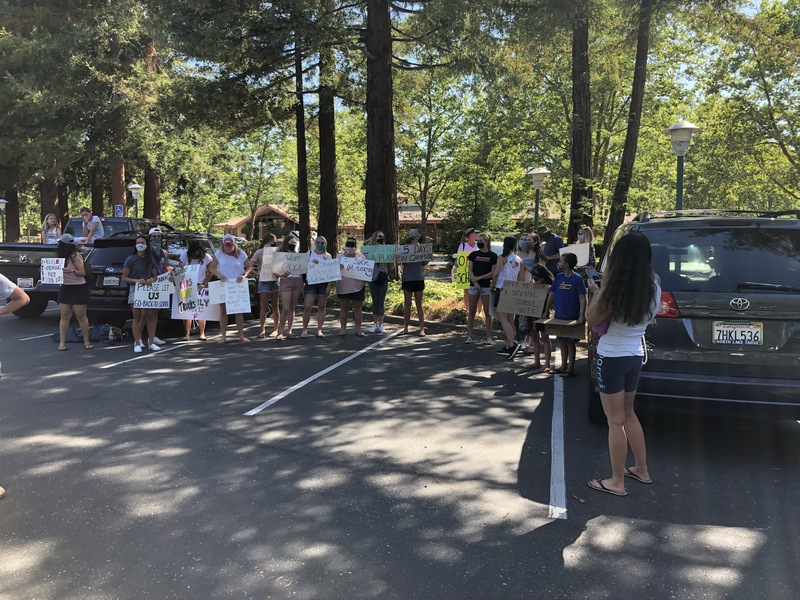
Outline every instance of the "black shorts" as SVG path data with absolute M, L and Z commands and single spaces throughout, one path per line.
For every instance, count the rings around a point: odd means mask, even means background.
M 58 304 L 77 305 L 84 305 L 88 304 L 89 296 L 89 286 L 86 284 L 82 284 L 78 285 L 61 285 L 58 296 Z
M 411 281 L 403 281 L 401 286 L 404 291 L 413 292 L 420 292 L 424 291 L 425 287 L 425 280 L 413 280 Z
M 630 392 L 636 391 L 642 366 L 643 356 L 607 357 L 597 356 L 595 368 L 598 391 L 608 394 L 613 394 L 621 391 Z
M 365 289 L 363 286 L 361 289 L 355 292 L 341 294 L 337 292 L 337 298 L 340 300 L 347 300 L 359 302 L 363 302 L 365 295 Z

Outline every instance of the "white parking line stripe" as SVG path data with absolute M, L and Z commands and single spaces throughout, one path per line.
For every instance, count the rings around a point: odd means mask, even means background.
M 30 340 L 43 338 L 48 337 L 52 337 L 53 333 L 48 333 L 50 334 L 46 334 L 37 336 L 33 336 L 24 338 L 20 338 L 19 341 L 26 341 Z
M 181 347 L 177 345 L 173 345 L 171 346 L 162 348 L 162 349 L 156 352 L 152 352 L 148 351 L 148 353 L 139 355 L 129 359 L 106 365 L 99 367 L 101 369 L 107 369 L 124 364 L 158 355 Z
M 551 435 L 551 475 L 550 496 L 549 517 L 559 519 L 567 519 L 565 472 L 564 445 L 564 378 L 555 375 L 554 380 L 554 393 Z
M 400 329 L 398 331 L 364 348 L 329 367 L 311 376 L 278 394 L 267 401 L 245 413 L 244 416 L 253 416 L 297 390 L 317 379 L 334 370 L 340 366 L 354 359 L 370 350 L 400 334 Z

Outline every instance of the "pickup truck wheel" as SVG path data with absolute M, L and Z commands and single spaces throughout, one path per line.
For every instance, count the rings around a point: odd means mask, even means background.
M 590 422 L 597 425 L 602 425 L 607 423 L 607 419 L 603 410 L 599 393 L 595 390 L 593 381 L 590 379 L 588 386 L 587 403 L 587 417 Z
M 30 301 L 28 304 L 17 310 L 12 313 L 18 317 L 27 319 L 40 317 L 39 316 L 44 312 L 47 307 L 49 300 L 48 296 L 37 294 L 32 294 L 30 297 Z

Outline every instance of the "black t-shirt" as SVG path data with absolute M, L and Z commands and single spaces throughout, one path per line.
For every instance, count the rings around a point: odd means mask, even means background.
M 479 250 L 473 252 L 468 255 L 468 259 L 473 263 L 473 275 L 480 278 L 477 283 L 479 287 L 489 287 L 491 283 L 491 275 L 498 260 L 498 255 L 491 251 L 483 252 Z M 470 283 L 471 287 L 474 284 Z

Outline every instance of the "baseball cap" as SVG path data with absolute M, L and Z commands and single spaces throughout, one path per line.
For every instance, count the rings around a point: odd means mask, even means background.
M 74 236 L 68 233 L 64 233 L 60 238 L 60 242 L 71 244 L 75 243 L 75 239 Z
M 163 235 L 161 229 L 158 227 L 154 227 L 149 230 L 149 235 L 151 235 L 151 236 L 156 234 L 159 235 Z
M 464 233 L 465 236 L 467 236 L 473 233 L 478 233 L 478 231 L 476 228 L 472 227 L 466 229 Z
M 225 234 L 222 239 L 223 245 L 230 246 L 234 245 L 235 241 L 234 237 L 230 234 Z

